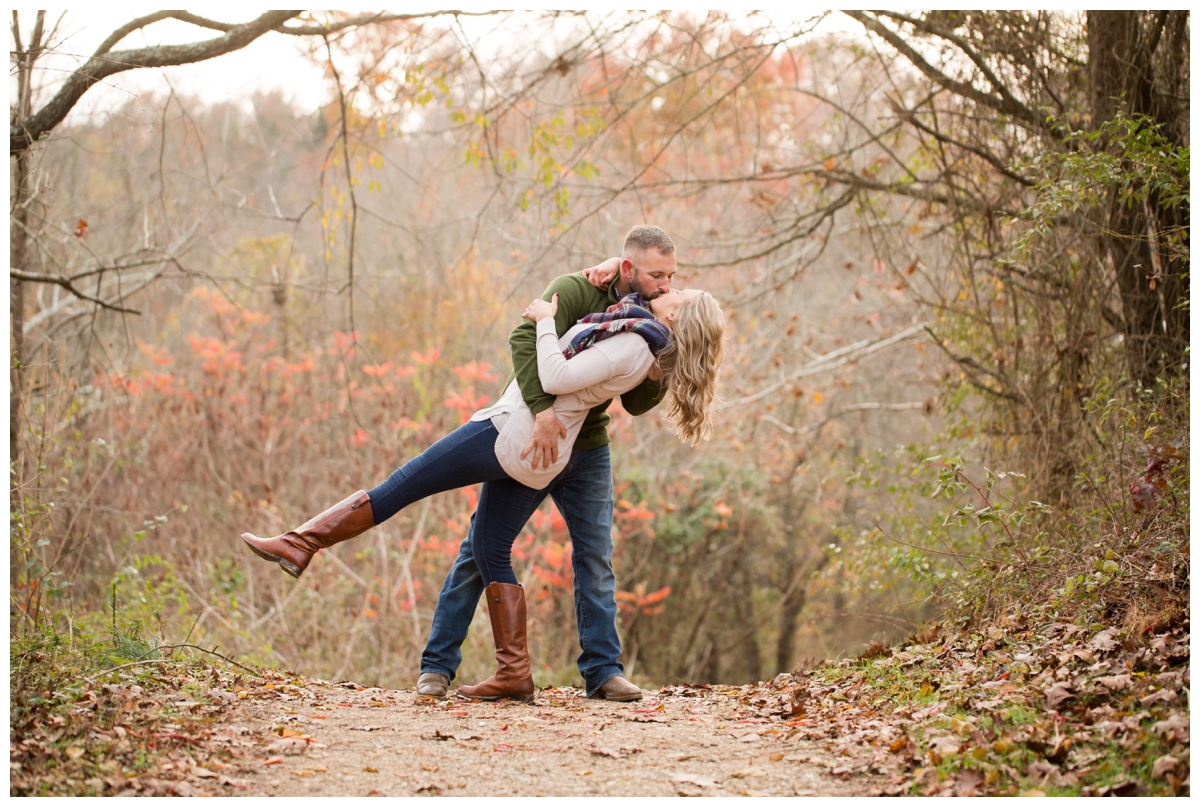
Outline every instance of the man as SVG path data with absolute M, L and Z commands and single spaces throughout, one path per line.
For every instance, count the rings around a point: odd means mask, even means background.
M 571 537 L 577 624 L 581 649 L 577 662 L 588 697 L 624 701 L 641 700 L 642 690 L 623 677 L 620 642 L 616 627 L 615 578 L 612 568 L 612 479 L 606 409 L 612 401 L 606 401 L 590 411 L 575 442 L 569 463 L 546 489 L 565 520 Z M 559 338 L 586 314 L 601 312 L 627 294 L 637 292 L 649 300 L 668 292 L 676 269 L 675 246 L 666 232 L 655 226 L 637 226 L 627 234 L 620 256 L 583 273 L 561 276 L 552 281 L 542 296 L 546 301 L 559 294 L 555 326 Z M 475 518 L 473 514 L 468 535 L 439 595 L 427 644 L 422 655 L 418 693 L 444 697 L 461 661 L 461 643 L 465 638 L 484 587 L 472 551 L 475 541 Z M 536 324 L 526 319 L 509 335 L 514 371 L 523 398 L 536 418 L 531 440 L 521 457 L 535 467 L 552 465 L 557 459 L 557 440 L 567 432 L 552 409 L 555 397 L 544 392 L 537 374 Z M 648 379 L 621 397 L 623 409 L 634 415 L 644 414 L 662 401 L 665 391 L 657 382 Z

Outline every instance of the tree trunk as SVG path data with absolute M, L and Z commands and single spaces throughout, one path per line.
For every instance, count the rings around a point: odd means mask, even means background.
M 1166 228 L 1188 226 L 1188 207 L 1166 209 L 1152 199 L 1149 206 L 1157 221 L 1151 222 L 1139 202 L 1131 205 L 1115 189 L 1108 202 L 1107 248 L 1112 259 L 1125 322 L 1125 351 L 1130 378 L 1150 387 L 1158 375 L 1178 373 L 1190 333 L 1186 313 L 1177 306 L 1187 294 L 1182 261 L 1170 259 L 1160 242 L 1156 255 L 1151 239 L 1151 226 L 1156 224 L 1156 234 Z M 1118 114 L 1149 116 L 1160 125 L 1162 134 L 1177 145 L 1183 145 L 1179 105 L 1175 100 L 1186 60 L 1176 58 L 1180 29 L 1186 30 L 1187 12 L 1089 11 L 1087 16 L 1093 123 L 1098 128 Z M 1155 54 L 1161 50 L 1166 55 L 1158 60 L 1165 69 L 1156 81 Z
M 10 462 L 16 472 L 10 480 L 14 496 L 20 476 L 21 460 L 21 406 L 22 368 L 23 362 L 24 284 L 22 280 L 10 277 L 10 331 L 11 341 L 10 370 Z M 25 204 L 29 171 L 29 153 L 23 150 L 10 160 L 11 167 L 12 221 L 10 225 L 10 267 L 14 269 L 26 269 L 28 242 L 26 228 L 28 224 L 28 212 Z
M 779 623 L 779 637 L 776 649 L 776 658 L 775 667 L 776 673 L 790 672 L 793 668 L 795 652 L 795 636 L 799 622 L 799 617 L 807 603 L 807 590 L 804 586 L 800 586 L 783 608 Z

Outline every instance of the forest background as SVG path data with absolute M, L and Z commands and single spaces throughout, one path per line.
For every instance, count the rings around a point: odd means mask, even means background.
M 632 419 L 614 403 L 615 557 L 625 667 L 637 683 L 755 681 L 910 633 L 933 618 L 967 626 L 997 614 L 1070 611 L 1137 620 L 1156 587 L 1175 590 L 1189 578 L 1189 14 L 1176 12 L 841 12 L 799 20 L 711 13 L 537 13 L 482 16 L 316 14 L 267 21 L 255 36 L 296 38 L 299 59 L 324 75 L 327 100 L 314 110 L 272 91 L 216 103 L 173 91 L 143 94 L 85 117 L 44 116 L 74 79 L 42 65 L 57 45 L 52 17 L 14 16 L 11 158 L 10 636 L 23 641 L 114 645 L 132 660 L 182 642 L 315 676 L 396 687 L 412 684 L 438 592 L 476 503 L 473 489 L 433 497 L 358 539 L 324 552 L 298 582 L 245 551 L 240 532 L 280 532 L 389 473 L 499 394 L 511 368 L 506 339 L 522 308 L 553 277 L 617 255 L 624 232 L 639 222 L 662 225 L 680 245 L 676 287 L 702 287 L 721 299 L 731 325 L 715 437 L 696 449 L 679 444 L 656 413 Z M 536 514 L 513 548 L 518 575 L 530 590 L 531 652 L 539 685 L 576 682 L 570 543 L 561 517 L 550 507 Z M 465 649 L 464 681 L 491 670 L 490 634 L 481 610 Z M 251 26 L 162 13 L 230 39 Z

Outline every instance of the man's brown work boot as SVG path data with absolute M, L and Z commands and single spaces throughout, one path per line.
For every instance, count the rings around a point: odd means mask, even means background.
M 590 698 L 624 702 L 641 700 L 643 696 L 642 690 L 619 674 L 608 679 Z
M 534 685 L 531 673 L 526 638 L 526 607 L 523 588 L 518 585 L 492 582 L 485 591 L 498 663 L 497 672 L 477 686 L 458 686 L 458 692 L 468 698 L 487 701 L 509 699 L 528 702 L 534 700 Z
M 417 686 L 417 693 L 422 696 L 429 696 L 439 698 L 445 697 L 448 691 L 449 685 L 449 678 L 443 674 L 430 672 L 420 674 Z
M 278 563 L 283 570 L 294 578 L 299 578 L 317 551 L 357 536 L 375 526 L 369 496 L 361 490 L 296 528 L 274 538 L 261 538 L 245 532 L 241 537 L 256 554 L 269 561 Z

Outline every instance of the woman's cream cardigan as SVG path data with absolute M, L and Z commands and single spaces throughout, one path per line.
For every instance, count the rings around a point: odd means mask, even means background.
M 558 460 L 548 468 L 531 468 L 532 454 L 522 461 L 519 456 L 529 442 L 535 419 L 522 397 L 516 379 L 512 381 L 496 404 L 476 412 L 469 420 L 479 421 L 506 415 L 495 445 L 496 454 L 502 468 L 513 478 L 527 486 L 539 490 L 547 486 L 566 466 L 574 443 L 589 410 L 636 387 L 647 375 L 655 359 L 644 339 L 634 333 L 624 332 L 595 343 L 569 360 L 562 353 L 574 336 L 587 325 L 576 324 L 560 338 L 556 338 L 554 318 L 546 317 L 537 323 L 537 349 L 539 380 L 545 392 L 557 396 L 554 405 L 555 414 L 566 428 L 566 436 L 558 439 Z

